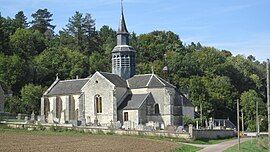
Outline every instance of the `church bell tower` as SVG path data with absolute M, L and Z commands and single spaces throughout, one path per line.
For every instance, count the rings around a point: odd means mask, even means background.
M 121 13 L 120 22 L 117 34 L 117 46 L 115 46 L 112 52 L 112 73 L 118 75 L 125 80 L 126 80 L 134 76 L 135 74 L 135 62 L 136 64 L 135 55 L 136 52 L 133 47 L 129 46 L 129 33 L 126 26 L 123 9 L 123 5 L 121 1 Z

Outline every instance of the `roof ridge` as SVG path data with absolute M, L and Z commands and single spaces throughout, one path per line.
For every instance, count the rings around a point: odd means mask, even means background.
M 162 86 L 166 86 L 165 83 L 162 82 L 159 77 L 155 74 L 152 74 L 164 85 Z
M 61 81 L 58 79 L 56 79 L 51 85 L 44 93 L 43 95 L 47 95 L 50 91 L 51 93 L 51 91 L 56 85 L 57 84 Z
M 135 75 L 132 77 L 139 76 L 144 76 L 153 75 L 151 74 L 141 74 L 139 75 Z
M 164 81 L 173 87 L 176 88 L 176 86 L 175 86 L 169 82 L 158 76 L 156 76 L 160 79 L 158 80 L 163 80 Z
M 153 77 L 153 74 L 151 74 L 151 78 L 150 76 L 148 83 L 146 84 L 147 88 L 150 83 Z
M 143 98 L 143 102 L 139 105 L 139 109 L 140 108 L 148 97 L 150 93 L 147 93 L 144 99 Z M 143 95 L 145 95 L 144 93 Z
M 91 78 L 82 78 L 78 79 L 73 79 L 63 80 L 59 80 L 59 82 L 63 82 L 72 81 L 84 80 L 89 79 Z

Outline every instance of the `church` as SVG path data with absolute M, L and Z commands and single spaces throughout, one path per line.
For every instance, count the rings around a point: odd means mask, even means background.
M 176 87 L 152 72 L 151 74 L 146 74 L 136 75 L 136 50 L 131 46 L 129 46 L 129 33 L 126 25 L 122 6 L 119 28 L 117 34 L 117 44 L 112 51 L 112 73 L 102 72 L 98 71 L 87 78 L 81 79 L 61 80 L 57 77 L 51 86 L 46 90 L 41 99 L 41 122 L 51 124 L 55 123 L 66 124 L 97 126 L 108 126 L 116 122 L 122 125 L 129 124 L 129 128 L 134 128 L 139 125 L 143 125 L 152 122 L 166 126 L 172 125 L 177 126 L 183 125 L 183 116 L 188 116 L 194 119 L 194 108 L 192 104 L 184 95 L 180 93 Z

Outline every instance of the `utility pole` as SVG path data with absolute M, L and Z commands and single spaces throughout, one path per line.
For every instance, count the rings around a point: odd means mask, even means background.
M 202 103 L 200 103 L 200 116 L 201 126 L 203 123 L 203 119 L 202 114 L 203 116 L 202 109 Z
M 256 138 L 258 138 L 259 134 L 259 126 L 258 113 L 258 101 L 256 101 L 256 130 L 257 134 L 256 132 Z
M 270 91 L 269 88 L 270 90 L 269 86 L 270 88 L 269 83 L 269 59 L 267 59 L 267 101 L 268 115 L 268 147 L 270 152 Z
M 241 109 L 242 122 L 242 132 L 244 135 L 244 118 L 243 109 Z
M 239 114 L 240 110 L 239 109 L 239 99 L 237 99 L 237 125 L 238 139 L 238 151 L 240 151 L 240 123 L 239 125 L 240 121 L 239 118 L 240 120 Z

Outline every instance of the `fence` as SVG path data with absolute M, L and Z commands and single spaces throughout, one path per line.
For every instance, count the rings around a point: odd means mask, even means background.
M 27 114 L 20 114 L 16 115 L 18 114 L 4 113 L 0 113 L 0 121 L 9 122 L 24 122 L 25 117 L 29 117 L 28 116 Z

